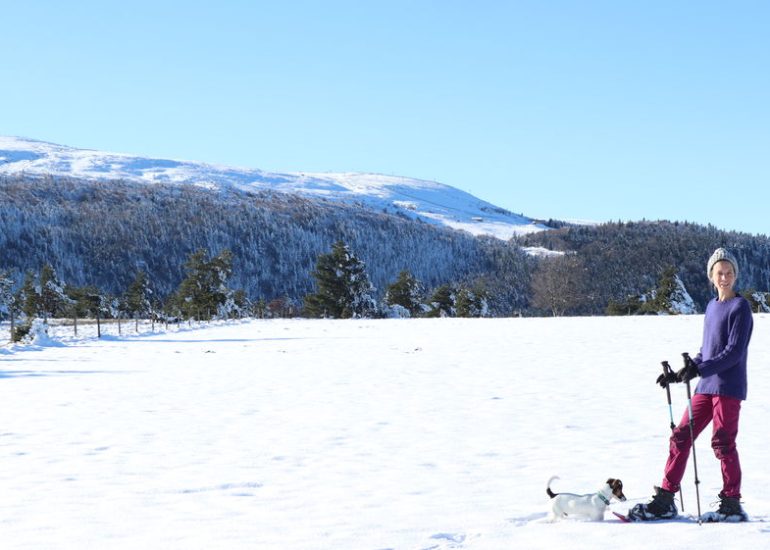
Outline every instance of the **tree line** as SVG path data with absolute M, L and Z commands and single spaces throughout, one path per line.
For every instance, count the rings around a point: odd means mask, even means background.
M 201 318 L 239 312 L 256 316 L 469 316 L 646 314 L 671 310 L 662 301 L 667 294 L 660 280 L 671 269 L 678 283 L 692 299 L 695 310 L 702 311 L 712 294 L 705 272 L 705 261 L 717 246 L 727 247 L 736 255 L 741 267 L 738 286 L 762 307 L 764 291 L 770 288 L 770 240 L 764 236 L 721 231 L 711 226 L 662 221 L 613 222 L 592 227 L 550 222 L 556 229 L 525 235 L 508 241 L 476 236 L 365 208 L 277 193 L 246 193 L 230 189 L 213 191 L 190 186 L 144 185 L 122 182 L 97 182 L 58 177 L 40 178 L 0 176 L 0 264 L 14 293 L 22 287 L 47 288 L 48 275 L 41 266 L 55 267 L 55 285 L 67 289 L 74 308 L 92 315 L 132 317 L 139 306 L 122 306 L 120 301 L 142 273 L 151 291 L 152 309 L 167 318 Z M 224 276 L 232 293 L 212 292 L 215 298 L 176 299 L 185 280 L 185 292 L 212 285 Z M 323 276 L 324 266 L 323 261 L 344 273 L 351 269 L 349 288 Z M 215 272 L 191 282 L 190 270 L 214 260 L 226 251 Z M 533 248 L 550 252 L 542 257 L 524 251 Z
M 330 252 L 319 256 L 312 274 L 316 282 L 317 292 L 308 293 L 298 305 L 289 298 L 267 302 L 263 299 L 252 302 L 243 290 L 230 288 L 228 282 L 232 273 L 233 253 L 227 249 L 212 257 L 206 249 L 200 249 L 190 255 L 184 265 L 186 276 L 175 291 L 163 300 L 153 289 L 153 284 L 145 271 L 139 270 L 123 293 L 115 297 L 93 286 L 80 287 L 64 284 L 51 264 L 45 264 L 38 273 L 28 270 L 19 288 L 13 292 L 15 284 L 7 271 L 0 273 L 0 317 L 11 318 L 13 341 L 19 341 L 28 334 L 34 320 L 39 318 L 46 322 L 52 318 L 151 319 L 161 321 L 202 320 L 257 317 L 301 316 L 319 318 L 410 317 L 478 317 L 488 315 L 487 291 L 479 285 L 473 288 L 443 284 L 431 293 L 426 292 L 423 284 L 407 270 L 403 270 L 395 281 L 389 285 L 382 302 L 378 302 L 364 262 L 343 241 L 334 244 Z
M 46 264 L 37 272 L 28 270 L 20 287 L 14 292 L 14 282 L 7 272 L 0 272 L 0 317 L 11 318 L 11 336 L 13 341 L 19 341 L 27 335 L 35 319 L 40 318 L 45 322 L 53 318 L 135 319 L 172 320 L 187 319 L 206 320 L 214 318 L 227 318 L 245 315 L 247 301 L 242 291 L 234 291 L 227 286 L 227 280 L 231 272 L 232 253 L 226 250 L 211 259 L 207 250 L 201 249 L 190 255 L 185 265 L 187 275 L 176 290 L 163 301 L 153 290 L 152 282 L 144 271 L 138 270 L 129 286 L 119 295 L 112 295 L 94 286 L 75 286 L 63 283 L 55 270 L 50 264 Z

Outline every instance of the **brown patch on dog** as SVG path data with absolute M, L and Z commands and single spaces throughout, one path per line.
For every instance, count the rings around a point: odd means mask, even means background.
M 626 501 L 626 497 L 623 493 L 623 482 L 619 479 L 610 478 L 607 480 L 607 484 L 612 490 L 613 495 L 620 501 Z

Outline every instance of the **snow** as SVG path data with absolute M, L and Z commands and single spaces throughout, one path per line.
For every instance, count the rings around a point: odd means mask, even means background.
M 528 247 L 522 247 L 522 250 L 527 254 L 531 256 L 540 257 L 558 257 L 566 255 L 564 252 L 551 250 L 543 247 L 538 247 L 530 246 Z
M 246 191 L 269 190 L 364 205 L 378 211 L 395 212 L 430 223 L 467 231 L 474 235 L 488 235 L 507 240 L 513 236 L 547 229 L 526 216 L 514 214 L 453 187 L 436 182 L 397 176 L 361 173 L 272 173 L 257 169 L 239 168 L 190 161 L 157 159 L 75 148 L 17 137 L 0 136 L 0 174 L 55 175 L 101 180 L 121 180 L 142 183 L 192 184 L 212 189 L 232 187 Z
M 276 320 L 238 322 L 132 336 L 124 323 L 122 337 L 107 325 L 109 336 L 98 341 L 81 325 L 79 339 L 52 327 L 50 335 L 59 347 L 8 345 L 0 349 L 0 457 L 0 537 L 4 549 L 118 548 L 402 549 L 599 548 L 759 548 L 767 545 L 770 492 L 764 425 L 770 411 L 770 340 L 765 337 L 770 315 L 757 314 L 750 352 L 750 397 L 743 407 L 739 445 L 744 472 L 743 505 L 755 521 L 744 524 L 621 524 L 608 512 L 604 523 L 571 520 L 546 524 L 546 481 L 557 474 L 554 491 L 595 492 L 608 477 L 621 477 L 629 501 L 610 506 L 619 512 L 648 499 L 661 477 L 670 426 L 665 394 L 654 382 L 664 358 L 676 366 L 681 351 L 697 352 L 703 316 L 502 319 Z M 696 442 L 702 509 L 708 511 L 722 483 L 706 434 Z M 683 485 L 686 513 L 696 511 L 692 470 L 687 471 Z M 680 384 L 671 389 L 677 415 L 685 409 L 685 388 Z

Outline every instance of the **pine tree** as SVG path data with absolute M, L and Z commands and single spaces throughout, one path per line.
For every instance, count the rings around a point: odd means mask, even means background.
M 206 267 L 208 253 L 207 249 L 200 249 L 189 256 L 184 266 L 188 276 L 180 284 L 175 297 L 176 304 L 184 317 L 198 319 L 209 318 L 212 310 L 207 306 L 209 290 L 209 286 L 207 282 Z
M 153 293 L 150 288 L 147 276 L 144 271 L 139 270 L 136 275 L 134 280 L 125 293 L 123 302 L 126 311 L 134 318 L 140 318 L 152 313 L 152 297 Z
M 662 312 L 668 312 L 671 308 L 671 299 L 676 287 L 676 268 L 669 266 L 663 272 L 659 280 L 657 288 L 648 295 L 649 297 L 642 308 L 643 311 L 655 313 Z
M 210 276 L 209 282 L 211 290 L 213 304 L 218 318 L 228 318 L 239 314 L 242 309 L 243 304 L 239 304 L 236 299 L 234 291 L 228 288 L 227 282 L 232 274 L 233 253 L 228 249 L 225 249 L 218 255 L 211 260 L 208 265 Z
M 67 313 L 67 310 L 74 302 L 66 295 L 63 284 L 59 279 L 54 268 L 49 264 L 45 264 L 40 273 L 39 297 L 38 308 L 46 320 L 50 317 L 56 317 Z
M 36 284 L 36 277 L 34 272 L 30 270 L 25 273 L 25 277 L 22 286 L 17 293 L 15 297 L 15 302 L 29 322 L 37 316 L 38 312 L 39 293 Z
M 176 294 L 173 299 L 173 303 L 185 318 L 191 318 L 208 320 L 217 315 L 221 317 L 229 315 L 228 310 L 235 302 L 231 303 L 233 292 L 225 285 L 232 271 L 232 254 L 229 250 L 225 250 L 209 261 L 207 249 L 199 249 L 188 257 L 185 267 L 188 275 L 180 284 Z
M 446 284 L 438 287 L 434 292 L 430 300 L 430 309 L 426 316 L 430 317 L 454 317 L 456 314 L 456 298 L 455 289 L 450 285 Z
M 315 270 L 312 274 L 317 284 L 318 292 L 305 297 L 305 310 L 308 315 L 316 317 L 343 318 L 372 316 L 376 310 L 376 303 L 372 296 L 374 289 L 369 280 L 365 270 L 365 265 L 350 249 L 344 242 L 340 241 L 333 245 L 331 253 L 318 256 Z
M 267 306 L 263 298 L 259 298 L 254 305 L 254 317 L 261 319 L 265 318 L 265 314 Z
M 457 292 L 456 301 L 456 315 L 459 317 L 483 317 L 488 315 L 488 294 L 484 288 L 480 285 L 476 285 L 472 288 L 463 287 Z
M 15 299 L 12 291 L 13 281 L 6 271 L 0 271 L 0 318 L 6 316 L 10 316 L 15 305 Z
M 697 308 L 678 275 L 675 267 L 669 265 L 663 272 L 659 280 L 657 288 L 642 296 L 641 301 L 645 302 L 639 310 L 644 313 L 689 314 L 697 312 Z
M 101 294 L 97 288 L 92 286 L 82 287 L 76 287 L 68 285 L 65 288 L 65 292 L 72 304 L 70 308 L 70 313 L 77 318 L 83 318 L 96 313 L 94 305 L 96 301 L 94 296 Z
M 402 270 L 395 282 L 388 286 L 385 297 L 385 303 L 389 306 L 400 306 L 407 310 L 412 317 L 419 315 L 423 312 L 423 289 L 421 283 L 407 270 Z
M 657 287 L 643 294 L 629 296 L 625 301 L 618 301 L 610 300 L 606 309 L 608 315 L 662 314 L 690 314 L 698 312 L 695 304 L 678 275 L 676 267 L 670 266 L 665 268 L 658 281 Z

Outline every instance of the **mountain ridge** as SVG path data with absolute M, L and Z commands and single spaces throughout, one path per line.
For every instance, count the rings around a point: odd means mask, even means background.
M 0 174 L 13 175 L 22 173 L 26 174 L 67 176 L 97 180 L 122 180 L 139 183 L 187 184 L 210 188 L 234 188 L 244 191 L 275 191 L 349 203 L 360 203 L 372 209 L 401 215 L 435 225 L 446 226 L 476 235 L 487 235 L 506 240 L 514 236 L 549 229 L 531 218 L 513 213 L 449 185 L 431 181 L 399 176 L 365 173 L 268 172 L 260 169 L 240 168 L 194 161 L 163 159 L 77 148 L 22 137 L 0 136 Z

